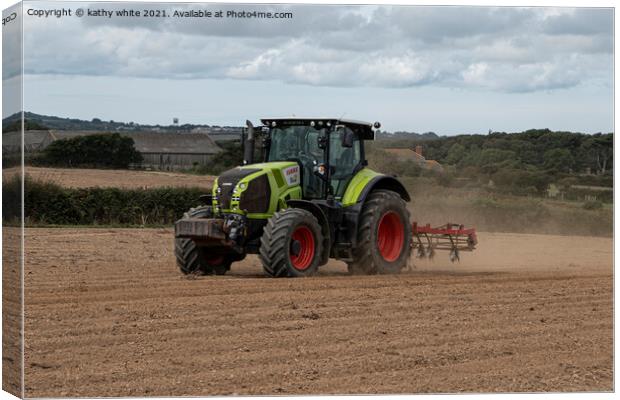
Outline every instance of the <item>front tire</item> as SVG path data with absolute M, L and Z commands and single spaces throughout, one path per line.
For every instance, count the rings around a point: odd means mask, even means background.
M 266 274 L 272 277 L 302 277 L 314 275 L 318 268 L 322 252 L 323 238 L 320 225 L 315 217 L 309 212 L 303 209 L 289 208 L 275 213 L 269 220 L 261 238 L 260 252 L 259 256 Z
M 178 238 L 175 241 L 175 253 L 177 264 L 182 273 L 187 274 L 224 275 L 230 268 L 232 261 L 228 255 L 210 253 L 207 249 L 198 247 L 192 239 Z M 212 210 L 210 206 L 205 206 L 191 209 L 184 214 L 183 218 L 208 218 L 212 217 Z
M 358 243 L 353 255 L 353 261 L 348 264 L 348 269 L 351 274 L 397 274 L 406 266 L 411 250 L 411 244 L 412 236 L 408 210 L 405 203 L 399 195 L 390 191 L 378 190 L 371 193 L 363 206 L 358 229 Z

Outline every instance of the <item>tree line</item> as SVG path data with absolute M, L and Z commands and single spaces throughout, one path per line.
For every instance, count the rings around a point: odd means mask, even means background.
M 380 141 L 370 144 L 368 153 L 370 165 L 385 173 L 414 177 L 426 176 L 435 178 L 441 186 L 469 186 L 513 195 L 546 196 L 551 184 L 555 184 L 565 199 L 582 199 L 590 195 L 604 202 L 612 202 L 612 192 L 587 188 L 593 186 L 613 187 L 613 133 L 588 135 L 590 134 L 552 131 L 548 129 L 534 129 L 517 133 L 491 132 L 487 135 L 462 135 L 422 141 L 416 140 L 400 140 Z M 394 159 L 381 149 L 398 147 L 413 149 L 420 144 L 427 160 L 437 160 L 443 167 L 443 174 L 426 170 L 415 163 Z
M 487 135 L 462 135 L 451 137 L 442 137 L 436 140 L 419 143 L 424 145 L 425 156 L 429 159 L 435 159 L 441 163 L 461 167 L 479 167 L 482 172 L 493 173 L 505 168 L 531 170 L 540 170 L 550 173 L 590 173 L 602 176 L 613 171 L 613 133 L 604 134 L 600 133 L 590 135 L 581 133 L 552 131 L 548 129 L 532 129 L 518 133 L 492 132 Z
M 141 154 L 135 148 L 133 139 L 116 133 L 105 133 L 58 140 L 53 142 L 31 160 L 32 164 L 38 165 L 64 167 L 118 168 L 127 168 L 132 164 L 140 164 L 143 159 Z

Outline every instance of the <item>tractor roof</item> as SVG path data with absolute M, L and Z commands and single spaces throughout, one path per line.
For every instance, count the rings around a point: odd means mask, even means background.
M 317 118 L 295 117 L 285 117 L 281 118 L 265 118 L 261 119 L 262 123 L 268 126 L 271 126 L 272 122 L 276 122 L 276 126 L 299 125 L 309 125 L 313 122 L 320 125 L 320 123 L 326 124 L 329 122 L 332 126 L 339 125 L 345 125 L 356 133 L 357 133 L 359 138 L 363 140 L 373 140 L 374 138 L 373 123 L 347 119 L 337 118 Z

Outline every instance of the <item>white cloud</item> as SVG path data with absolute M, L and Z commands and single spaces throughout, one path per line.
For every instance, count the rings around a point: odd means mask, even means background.
M 430 62 L 414 55 L 408 54 L 400 56 L 395 56 L 383 58 L 379 57 L 369 57 L 359 68 L 360 77 L 366 82 L 370 82 L 376 81 L 379 85 L 391 87 L 419 85 L 431 80 L 434 76 Z
M 227 77 L 241 79 L 255 79 L 268 70 L 272 68 L 281 54 L 280 49 L 271 49 L 266 52 L 257 56 L 248 62 L 243 62 L 236 66 L 230 67 L 227 73 Z
M 219 21 L 158 19 L 27 19 L 25 69 L 28 74 L 74 74 L 165 78 L 174 79 L 224 78 L 258 80 L 272 80 L 318 86 L 340 86 L 405 87 L 427 85 L 519 92 L 559 89 L 594 82 L 611 85 L 613 53 L 613 11 L 608 9 L 441 7 L 234 5 L 234 9 L 255 9 L 294 12 L 293 20 L 223 20 Z M 203 5 L 164 5 L 160 2 L 157 7 L 189 9 Z M 218 3 L 208 8 L 223 8 Z
M 484 84 L 487 78 L 486 74 L 488 69 L 488 64 L 482 62 L 469 65 L 466 70 L 462 72 L 462 77 L 465 84 L 472 85 L 479 85 Z

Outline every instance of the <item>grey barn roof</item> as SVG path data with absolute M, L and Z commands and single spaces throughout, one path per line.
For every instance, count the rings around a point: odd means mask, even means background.
M 134 141 L 136 150 L 142 153 L 159 153 L 182 154 L 214 154 L 218 153 L 222 150 L 212 139 L 209 135 L 202 133 L 170 133 L 146 131 L 138 131 L 136 132 L 118 132 L 121 136 L 131 137 Z M 109 133 L 111 132 L 87 131 L 51 131 L 50 133 L 53 139 L 63 139 L 96 134 Z
M 47 130 L 32 130 L 25 133 L 24 138 L 24 143 L 25 151 L 33 151 L 42 149 L 51 143 L 51 139 Z M 21 131 L 11 132 L 3 133 L 2 138 L 2 147 L 5 152 L 19 152 L 21 147 Z

